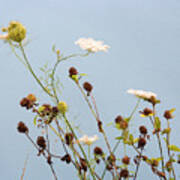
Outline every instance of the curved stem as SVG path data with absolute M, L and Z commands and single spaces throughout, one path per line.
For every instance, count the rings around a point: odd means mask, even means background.
M 26 55 L 23 47 L 21 43 L 19 43 L 19 46 L 22 53 L 25 61 L 29 70 L 37 82 L 41 87 L 49 96 L 53 97 L 53 96 L 44 86 L 34 72 L 30 64 Z

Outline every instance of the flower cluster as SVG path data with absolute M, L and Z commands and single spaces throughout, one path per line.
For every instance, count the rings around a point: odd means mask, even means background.
M 95 53 L 96 52 L 102 51 L 106 52 L 110 47 L 111 46 L 105 45 L 104 46 L 103 41 L 95 41 L 94 39 L 90 38 L 82 38 L 78 39 L 75 43 L 75 44 L 80 46 L 80 48 L 84 49 L 82 50 L 87 50 L 87 51 Z

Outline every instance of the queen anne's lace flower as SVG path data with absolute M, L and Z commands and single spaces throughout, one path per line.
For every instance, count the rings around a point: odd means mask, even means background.
M 96 53 L 94 52 L 102 51 L 106 52 L 110 46 L 106 45 L 103 44 L 103 41 L 95 41 L 94 39 L 90 38 L 82 38 L 78 39 L 75 43 L 75 44 L 80 46 L 80 48 L 81 48 L 90 52 Z
M 86 136 L 88 135 L 84 135 L 84 136 L 77 140 L 75 143 L 83 143 L 87 145 L 91 145 L 93 143 L 98 140 L 98 137 L 99 136 L 95 135 L 91 137 Z
M 128 92 L 126 93 L 132 94 L 139 98 L 145 99 L 146 100 L 150 100 L 152 97 L 155 98 L 158 96 L 154 93 L 149 91 L 138 90 L 130 89 L 126 91 Z

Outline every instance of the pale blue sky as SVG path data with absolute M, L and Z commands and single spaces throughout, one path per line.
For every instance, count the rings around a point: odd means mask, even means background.
M 107 123 L 113 121 L 115 117 L 119 114 L 126 116 L 136 103 L 136 99 L 132 96 L 125 93 L 128 88 L 135 88 L 154 91 L 162 102 L 158 107 L 160 114 L 166 109 L 176 107 L 175 118 L 172 126 L 176 128 L 172 138 L 172 142 L 180 145 L 179 138 L 179 132 L 180 124 L 178 120 L 180 116 L 180 85 L 179 81 L 180 73 L 180 0 L 151 0 L 147 1 L 141 0 L 101 0 L 97 1 L 71 0 L 64 1 L 60 0 L 41 0 L 37 1 L 33 0 L 29 1 L 19 0 L 0 0 L 1 4 L 0 9 L 1 14 L 0 19 L 0 27 L 7 26 L 8 22 L 12 20 L 17 20 L 23 23 L 26 27 L 28 32 L 27 38 L 31 40 L 30 44 L 26 47 L 27 53 L 32 65 L 38 74 L 39 68 L 48 61 L 50 65 L 55 61 L 55 57 L 50 49 L 54 43 L 60 49 L 62 53 L 67 54 L 81 51 L 74 43 L 79 37 L 91 37 L 98 40 L 102 40 L 111 47 L 108 53 L 98 53 L 85 58 L 76 58 L 62 64 L 59 68 L 57 73 L 60 77 L 64 86 L 62 98 L 67 101 L 70 106 L 69 116 L 72 120 L 76 115 L 74 122 L 82 127 L 82 129 L 90 135 L 96 134 L 96 123 L 92 124 L 93 119 L 77 89 L 68 77 L 68 68 L 75 65 L 80 71 L 88 74 L 87 80 L 91 81 L 94 86 L 94 94 L 97 99 L 97 103 L 103 120 Z M 48 101 L 45 95 L 42 98 L 42 92 L 33 79 L 23 66 L 12 54 L 8 45 L 0 41 L 1 92 L 0 96 L 1 102 L 1 124 L 0 128 L 1 146 L 0 163 L 1 177 L 5 180 L 19 179 L 25 159 L 28 152 L 30 154 L 25 177 L 26 180 L 41 179 L 47 180 L 52 179 L 49 168 L 44 162 L 44 160 L 36 156 L 36 153 L 31 144 L 21 135 L 16 132 L 16 126 L 19 121 L 25 121 L 31 128 L 30 132 L 35 138 L 38 132 L 34 129 L 31 121 L 33 115 L 18 106 L 21 98 L 32 92 L 40 98 L 41 102 Z M 56 161 L 55 165 L 58 170 L 58 175 L 63 179 L 72 179 L 72 169 Z M 136 113 L 137 116 L 132 123 L 134 131 L 137 131 L 139 124 L 150 124 L 146 120 L 142 121 Z M 118 134 L 108 126 L 107 130 L 112 139 Z M 156 151 L 156 146 L 149 146 L 146 151 L 150 153 Z M 148 104 L 143 103 L 143 107 Z M 102 136 L 98 142 L 102 141 Z M 147 175 L 142 173 L 142 177 Z M 152 173 L 148 173 L 150 178 Z

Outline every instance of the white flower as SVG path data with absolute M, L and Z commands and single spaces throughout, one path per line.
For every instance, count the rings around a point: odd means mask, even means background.
M 83 143 L 87 145 L 91 145 L 93 143 L 98 140 L 98 136 L 96 135 L 95 135 L 91 137 L 87 137 L 89 136 L 85 135 L 79 139 L 74 143 L 78 143 L 76 144 L 81 143 Z
M 8 34 L 3 34 L 5 35 L 0 35 L 0 39 L 5 40 L 8 38 Z
M 154 93 L 149 91 L 138 90 L 130 89 L 126 91 L 128 92 L 126 93 L 132 94 L 138 97 L 139 98 L 145 99 L 146 100 L 150 100 L 153 96 L 155 98 L 158 96 Z
M 82 38 L 78 39 L 75 43 L 75 44 L 81 46 L 79 47 L 90 52 L 94 52 L 93 53 L 95 52 L 102 51 L 106 52 L 110 46 L 106 45 L 103 44 L 103 41 L 96 41 L 91 38 Z

